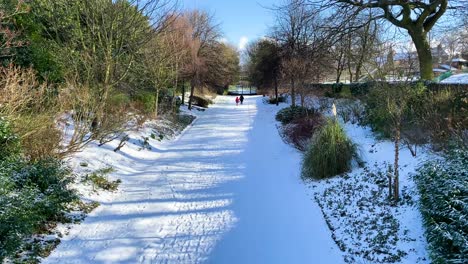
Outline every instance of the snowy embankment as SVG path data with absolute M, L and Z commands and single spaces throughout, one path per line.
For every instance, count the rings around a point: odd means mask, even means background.
M 315 201 L 319 204 L 336 243 L 344 253 L 345 260 L 349 263 L 430 263 L 424 231 L 422 217 L 418 207 L 419 198 L 417 188 L 412 177 L 418 168 L 430 158 L 434 158 L 434 154 L 419 147 L 416 158 L 412 156 L 410 150 L 404 147 L 400 147 L 400 179 L 401 201 L 397 207 L 388 198 L 389 193 L 387 172 L 389 168 L 393 166 L 394 158 L 394 143 L 388 140 L 378 140 L 369 128 L 357 125 L 359 117 L 353 116 L 352 109 L 360 106 L 358 102 L 351 102 L 347 100 L 337 99 L 336 102 L 340 119 L 345 118 L 350 121 L 343 125 L 348 136 L 357 144 L 365 165 L 362 169 L 357 167 L 349 173 L 327 180 L 308 182 Z M 325 115 L 331 115 L 330 109 L 333 99 L 321 98 L 310 98 L 305 102 L 311 107 L 324 110 Z
M 333 179 L 311 183 L 316 201 L 320 204 L 335 241 L 346 254 L 345 259 L 352 263 L 430 263 L 426 249 L 427 245 L 422 224 L 422 219 L 418 207 L 418 196 L 416 187 L 411 177 L 424 160 L 427 160 L 428 156 L 424 151 L 419 151 L 417 158 L 413 157 L 408 149 L 402 149 L 400 153 L 400 175 L 401 203 L 396 207 L 388 198 L 388 180 L 387 176 L 388 166 L 393 165 L 394 157 L 394 146 L 392 142 L 376 140 L 371 131 L 367 128 L 346 123 L 345 129 L 354 142 L 358 144 L 366 164 L 364 168 L 356 168 L 351 172 Z
M 92 144 L 72 160 L 73 167 L 83 172 L 112 166 L 116 171 L 109 176 L 111 180 L 121 179 L 122 183 L 116 193 L 95 193 L 89 187 L 82 190 L 83 198 L 89 201 L 98 201 L 101 205 L 80 224 L 73 226 L 63 238 L 61 243 L 43 263 L 284 263 L 343 263 L 342 253 L 333 241 L 319 207 L 311 200 L 306 187 L 300 179 L 300 153 L 283 143 L 276 130 L 275 114 L 278 107 L 263 104 L 261 96 L 247 97 L 244 105 L 235 106 L 234 97 L 223 96 L 216 99 L 216 104 L 206 111 L 197 113 L 198 119 L 175 140 L 162 142 L 151 139 L 142 148 L 142 136 L 147 138 L 152 131 L 144 131 L 130 135 L 131 139 L 117 154 L 113 150 L 119 142 L 112 142 L 102 147 Z

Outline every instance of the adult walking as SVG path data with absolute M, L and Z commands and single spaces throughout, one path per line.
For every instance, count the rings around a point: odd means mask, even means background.
M 240 97 L 240 102 L 242 106 L 244 99 L 243 95 L 242 94 Z

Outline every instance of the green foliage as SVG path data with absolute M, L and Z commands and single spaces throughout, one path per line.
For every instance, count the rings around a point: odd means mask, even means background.
M 13 256 L 23 243 L 25 238 L 41 229 L 46 222 L 62 220 L 65 214 L 68 210 L 68 204 L 79 199 L 73 190 L 69 189 L 68 184 L 70 183 L 69 170 L 64 166 L 62 162 L 55 160 L 48 160 L 32 163 L 26 161 L 18 158 L 7 162 L 0 162 L 0 261 L 8 256 Z
M 382 137 L 389 138 L 399 124 L 404 131 L 406 127 L 411 128 L 419 122 L 418 117 L 422 115 L 425 110 L 424 107 L 424 102 L 427 95 L 427 88 L 421 83 L 414 86 L 407 84 L 394 85 L 390 86 L 384 84 L 373 88 L 366 98 L 366 112 L 367 114 L 364 123 L 369 126 Z
M 351 94 L 356 97 L 359 97 L 367 94 L 372 86 L 374 86 L 374 83 L 370 82 L 365 82 L 367 83 L 353 83 L 349 86 Z
M 62 82 L 64 75 L 63 71 L 63 66 L 60 61 L 59 57 L 61 52 L 60 48 L 55 44 L 51 42 L 46 40 L 40 39 L 34 36 L 29 37 L 30 41 L 31 41 L 29 46 L 21 48 L 18 52 L 16 60 L 16 65 L 21 65 L 27 67 L 33 67 L 37 72 L 38 76 L 42 81 L 45 80 L 55 83 Z
M 430 246 L 431 259 L 433 263 L 468 263 L 468 149 L 459 149 L 453 151 L 447 155 L 446 159 L 431 161 L 423 166 L 416 177 L 416 181 L 421 195 L 420 202 L 420 206 L 426 229 L 426 236 Z
M 327 84 L 323 84 L 313 85 L 314 88 L 325 89 L 327 97 L 340 98 L 348 98 L 355 97 L 359 98 L 367 94 L 371 88 L 375 87 L 376 84 L 371 82 L 367 82 L 365 83 L 355 83 L 345 84 L 341 83 Z
M 468 103 L 466 100 L 468 93 L 466 89 L 448 86 L 430 89 L 422 82 L 417 83 L 394 85 L 381 85 L 373 88 L 365 99 L 366 113 L 363 124 L 368 125 L 380 136 L 386 138 L 391 138 L 396 128 L 400 126 L 403 138 L 415 144 L 423 144 L 431 141 L 436 148 L 447 148 L 447 143 L 454 139 L 466 143 L 467 139 L 466 134 L 462 131 L 466 130 L 468 107 Z
M 449 147 L 449 141 L 458 141 L 468 147 L 468 135 L 465 131 L 468 123 L 468 101 L 465 99 L 468 98 L 468 89 L 464 88 L 458 89 L 455 86 L 447 89 L 430 90 L 417 106 L 416 110 L 422 109 L 421 113 L 416 112 L 418 119 L 422 120 L 421 124 L 423 128 L 430 132 L 431 142 L 439 148 L 443 149 Z
M 311 143 L 303 158 L 303 166 L 302 173 L 303 177 L 318 179 L 328 178 L 351 170 L 352 164 L 352 160 L 354 159 L 360 162 L 360 158 L 358 154 L 357 147 L 348 137 L 338 121 L 334 120 L 328 120 L 326 124 L 313 136 Z
M 109 191 L 116 191 L 121 181 L 120 179 L 114 180 L 116 181 L 111 181 L 108 179 L 108 175 L 113 172 L 115 171 L 112 167 L 109 167 L 101 169 L 95 171 L 90 174 L 86 175 L 84 179 L 82 180 L 85 182 L 91 182 L 93 186 L 93 188 L 97 188 Z
M 305 107 L 299 106 L 292 106 L 280 110 L 276 115 L 276 120 L 280 122 L 284 125 L 292 122 L 292 121 L 316 114 L 317 111 L 314 109 L 310 109 Z
M 364 119 L 364 124 L 370 126 L 374 132 L 376 132 L 380 136 L 386 138 L 390 138 L 392 134 L 391 127 L 391 116 L 385 107 L 379 107 L 379 100 L 383 99 L 378 96 L 370 96 L 366 104 L 366 115 Z
M 154 93 L 143 91 L 141 92 L 139 92 L 135 97 L 135 99 L 141 106 L 146 113 L 154 113 L 155 109 L 156 102 L 156 98 L 154 94 Z
M 337 94 L 341 93 L 342 89 L 343 89 L 344 85 L 343 83 L 336 83 L 332 84 L 332 92 L 333 94 Z
M 130 98 L 127 94 L 123 93 L 113 93 L 109 99 L 109 103 L 115 106 L 120 106 L 120 107 L 128 105 L 130 102 Z
M 25 67 L 34 67 L 40 80 L 45 80 L 55 83 L 63 81 L 65 72 L 65 66 L 63 58 L 69 56 L 58 42 L 60 38 L 62 41 L 66 35 L 68 39 L 72 33 L 69 17 L 71 14 L 66 14 L 63 9 L 58 8 L 63 5 L 72 5 L 72 1 L 66 1 L 59 0 L 52 2 L 44 0 L 39 0 L 35 1 L 30 1 L 26 2 L 27 8 L 31 11 L 20 14 L 15 17 L 15 22 L 21 33 L 21 40 L 28 45 L 21 45 L 16 49 L 15 64 Z
M 18 154 L 20 150 L 19 140 L 18 138 L 13 132 L 9 122 L 4 118 L 0 116 L 0 161 L 5 160 L 12 156 L 14 156 Z
M 257 42 L 248 47 L 249 60 L 248 69 L 248 75 L 249 79 L 254 86 L 261 88 L 269 88 L 273 87 L 275 79 L 279 77 L 281 60 L 280 57 L 280 47 L 274 42 L 270 40 L 265 39 Z

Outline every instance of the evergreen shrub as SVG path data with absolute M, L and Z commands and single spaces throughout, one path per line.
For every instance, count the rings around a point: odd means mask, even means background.
M 416 181 L 420 194 L 420 206 L 426 231 L 426 236 L 429 244 L 430 254 L 433 263 L 468 263 L 468 149 L 458 149 L 453 151 L 447 155 L 446 159 L 440 160 L 433 160 L 425 164 L 418 172 L 416 177 Z

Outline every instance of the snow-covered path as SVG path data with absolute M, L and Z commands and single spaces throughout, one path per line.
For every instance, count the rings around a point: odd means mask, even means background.
M 111 199 L 101 201 L 101 206 L 89 215 L 83 223 L 74 227 L 44 263 L 269 263 L 343 263 L 340 251 L 333 242 L 319 208 L 307 194 L 306 187 L 299 178 L 300 154 L 282 142 L 275 127 L 274 115 L 277 110 L 276 106 L 264 105 L 260 97 L 248 97 L 242 106 L 235 106 L 233 97 L 217 97 L 215 105 L 200 115 L 196 122 L 179 139 L 141 157 L 141 153 L 125 153 L 120 166 L 127 168 L 116 175 L 123 181 L 120 192 Z

